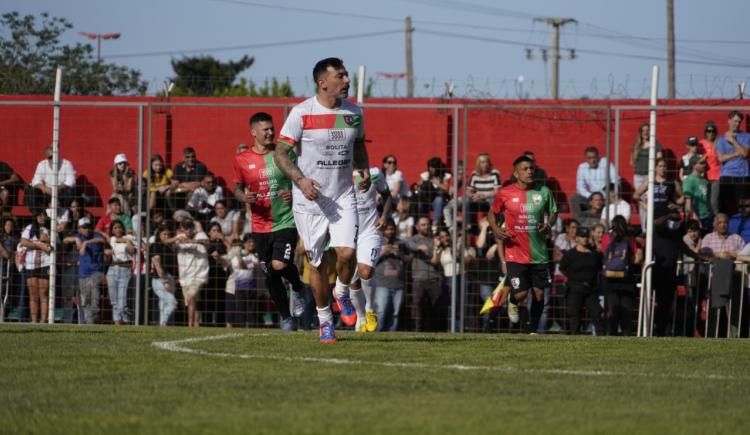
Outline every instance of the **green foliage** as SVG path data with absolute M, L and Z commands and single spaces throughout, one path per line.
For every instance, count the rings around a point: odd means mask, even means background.
M 366 84 L 364 91 L 364 98 L 371 98 L 374 85 L 374 81 L 371 77 L 367 79 Z M 356 74 L 353 79 L 352 85 L 352 89 L 356 92 L 358 88 L 358 82 L 359 78 Z
M 50 94 L 54 92 L 55 71 L 58 66 L 63 67 L 62 93 L 70 95 L 122 95 L 145 94 L 148 84 L 141 80 L 139 71 L 114 64 L 99 62 L 95 59 L 94 48 L 89 44 L 61 45 L 60 36 L 74 25 L 64 18 L 51 17 L 46 13 L 40 14 L 39 19 L 32 15 L 21 16 L 18 12 L 4 13 L 0 19 L 0 71 L 0 94 Z
M 239 61 L 221 62 L 211 56 L 184 57 L 179 60 L 172 60 L 171 65 L 176 75 L 173 79 L 175 86 L 171 95 L 180 96 L 215 96 L 226 90 L 233 88 L 237 75 L 251 66 L 254 62 L 254 58 L 245 55 Z
M 746 398 L 750 387 L 750 353 L 744 340 L 714 340 L 671 338 L 533 336 L 500 334 L 392 333 L 357 334 L 338 330 L 339 343 L 321 346 L 316 331 L 292 333 L 235 328 L 230 335 L 216 328 L 137 327 L 0 324 L 0 417 L 2 433 L 128 434 L 135 433 L 200 433 L 243 434 L 352 433 L 352 424 L 370 433 L 431 433 L 672 434 L 747 433 L 750 422 Z M 153 346 L 154 341 L 192 340 L 179 344 L 184 352 L 172 352 Z

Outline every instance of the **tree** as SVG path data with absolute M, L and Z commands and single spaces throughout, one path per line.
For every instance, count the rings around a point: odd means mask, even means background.
M 175 87 L 171 95 L 199 96 L 213 96 L 222 91 L 233 87 L 238 74 L 250 67 L 254 62 L 254 58 L 246 55 L 236 62 L 221 62 L 211 56 L 184 57 L 179 60 L 172 60 L 171 65 L 176 75 L 173 79 Z
M 62 45 L 59 39 L 62 34 L 74 26 L 65 18 L 51 17 L 45 12 L 40 15 L 40 24 L 32 14 L 21 17 L 18 11 L 2 14 L 0 26 L 3 30 L 0 34 L 0 94 L 53 94 L 56 67 L 60 66 L 64 68 L 62 92 L 69 95 L 120 95 L 145 94 L 148 84 L 141 80 L 139 71 L 114 64 L 97 61 L 94 55 L 94 48 L 89 44 Z

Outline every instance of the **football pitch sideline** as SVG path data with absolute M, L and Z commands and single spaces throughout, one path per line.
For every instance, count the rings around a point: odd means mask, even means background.
M 50 325 L 5 325 L 0 325 L 0 433 L 122 434 L 133 433 L 346 433 L 577 433 L 747 433 L 750 422 L 750 342 L 741 340 L 603 338 L 553 336 L 395 333 L 391 334 L 357 334 L 339 330 L 339 343 L 329 345 L 318 344 L 317 331 L 289 333 L 266 330 L 177 328 Z

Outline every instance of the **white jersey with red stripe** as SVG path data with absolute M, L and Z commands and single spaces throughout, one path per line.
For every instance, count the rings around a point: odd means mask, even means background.
M 373 233 L 377 233 L 377 221 L 380 216 L 377 209 L 377 197 L 378 193 L 388 195 L 389 190 L 383 173 L 375 166 L 370 169 L 370 188 L 366 191 L 362 191 L 356 187 L 361 180 L 359 171 L 353 171 L 353 176 L 355 187 L 359 220 L 359 235 Z
M 320 195 L 316 201 L 307 200 L 297 186 L 293 186 L 293 207 L 296 212 L 315 214 L 325 214 L 338 207 L 337 203 L 353 200 L 354 190 L 352 179 L 354 142 L 358 140 L 364 140 L 364 128 L 362 111 L 360 107 L 345 100 L 342 101 L 340 106 L 332 109 L 322 106 L 314 96 L 294 107 L 282 127 L 278 142 L 296 148 L 298 158 L 297 164 L 304 176 L 318 182 Z

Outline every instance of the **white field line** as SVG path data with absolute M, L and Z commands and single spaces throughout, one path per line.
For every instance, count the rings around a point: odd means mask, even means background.
M 222 352 L 213 352 L 186 347 L 187 344 L 209 341 L 222 340 L 247 336 L 256 337 L 273 335 L 269 333 L 229 333 L 219 335 L 184 339 L 169 341 L 158 341 L 152 342 L 152 346 L 166 351 L 224 358 L 230 358 L 283 361 L 292 363 L 297 362 L 322 363 L 348 365 L 378 366 L 396 368 L 437 369 L 461 371 L 478 371 L 531 374 L 545 374 L 590 377 L 632 377 L 698 380 L 747 380 L 749 378 L 718 374 L 689 374 L 645 372 L 632 372 L 601 370 L 588 370 L 529 368 L 486 366 L 475 366 L 459 364 L 435 364 L 408 362 L 373 361 L 338 358 L 268 355 L 260 354 L 237 354 Z

